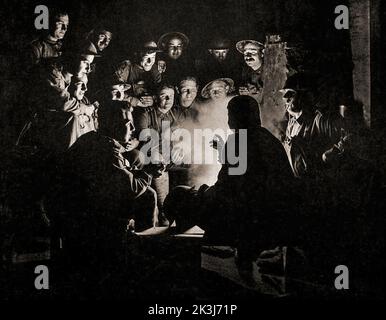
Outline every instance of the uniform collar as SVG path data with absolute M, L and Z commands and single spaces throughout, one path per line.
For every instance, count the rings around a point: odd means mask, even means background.
M 58 39 L 54 39 L 52 36 L 48 35 L 45 37 L 45 41 L 50 44 L 53 45 L 61 45 L 62 43 L 62 41 Z

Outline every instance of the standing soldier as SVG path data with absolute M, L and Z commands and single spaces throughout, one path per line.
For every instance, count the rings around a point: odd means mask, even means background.
M 239 76 L 237 74 L 238 67 L 234 58 L 231 51 L 231 41 L 227 39 L 221 38 L 215 38 L 209 43 L 207 52 L 206 53 L 202 60 L 198 60 L 196 64 L 197 66 L 200 83 L 204 84 L 218 78 L 230 78 L 236 81 Z
M 132 88 L 132 95 L 128 98 L 132 107 L 140 106 L 143 107 L 149 107 L 153 105 L 154 101 L 151 95 L 154 93 L 161 80 L 161 75 L 158 71 L 155 65 L 156 58 L 156 54 L 160 51 L 157 45 L 154 41 L 146 41 L 137 51 L 135 55 L 135 61 L 126 60 L 120 63 L 118 67 L 115 70 L 113 76 L 113 84 L 123 84 Z M 146 95 L 135 94 L 138 86 L 144 87 L 144 90 L 139 91 L 146 91 Z
M 68 14 L 63 11 L 59 11 L 50 14 L 49 30 L 48 35 L 45 36 L 33 41 L 31 44 L 31 57 L 33 66 L 42 62 L 46 59 L 59 57 L 62 53 L 62 41 L 68 29 L 69 25 L 69 18 Z
M 184 76 L 190 76 L 195 74 L 194 65 L 193 61 L 189 55 L 187 51 L 189 43 L 189 38 L 184 34 L 180 32 L 171 32 L 166 34 L 162 35 L 158 42 L 158 46 L 163 50 L 164 54 L 160 58 L 158 62 L 159 70 L 164 73 L 163 78 L 166 82 L 176 86 L 179 82 Z
M 256 40 L 242 40 L 236 43 L 236 49 L 243 55 L 245 64 L 243 66 L 241 72 L 241 81 L 239 85 L 239 93 L 243 95 L 248 94 L 254 94 L 262 88 L 263 84 L 262 78 L 263 66 L 263 51 L 264 45 Z

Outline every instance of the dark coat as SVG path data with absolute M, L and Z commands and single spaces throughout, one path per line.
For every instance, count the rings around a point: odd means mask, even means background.
M 216 235 L 220 233 L 229 238 L 229 233 L 233 233 L 236 238 L 250 238 L 263 240 L 257 234 L 273 235 L 277 231 L 276 240 L 284 236 L 284 232 L 280 234 L 279 229 L 288 227 L 288 217 L 293 216 L 293 209 L 296 205 L 296 200 L 294 194 L 294 179 L 289 162 L 282 144 L 267 129 L 260 127 L 260 121 L 258 104 L 253 98 L 246 96 L 240 96 L 231 100 L 228 105 L 229 116 L 233 127 L 238 128 L 234 135 L 229 136 L 226 144 L 222 168 L 219 174 L 217 183 L 203 195 L 211 214 L 203 215 L 203 220 L 208 232 Z M 243 155 L 247 158 L 246 172 L 241 175 L 231 175 L 229 169 L 233 166 L 226 155 L 229 148 L 241 153 L 240 144 L 246 142 L 239 139 L 241 129 L 247 129 L 247 153 Z
M 296 177 L 303 177 L 307 176 L 312 177 L 322 170 L 323 165 L 322 158 L 323 153 L 334 146 L 334 144 L 338 143 L 343 131 L 347 134 L 346 125 L 345 127 L 344 119 L 338 116 L 326 116 L 318 111 L 311 113 L 304 112 L 297 120 L 299 127 L 297 135 L 293 137 L 290 137 L 288 127 L 286 134 L 285 144 L 288 149 L 294 173 Z
M 128 60 L 125 60 L 118 65 L 114 72 L 113 79 L 113 84 L 121 83 L 133 85 L 140 81 L 144 81 L 147 86 L 149 90 L 154 91 L 161 81 L 161 75 L 158 71 L 155 63 L 150 71 L 146 71 L 142 69 L 139 65 L 135 64 Z
M 235 83 L 239 83 L 240 79 L 240 75 L 237 74 L 237 71 L 241 68 L 238 62 L 230 52 L 224 62 L 220 62 L 215 59 L 212 55 L 208 54 L 202 59 L 196 62 L 199 80 L 199 81 L 203 86 L 213 80 L 221 78 L 228 78 L 232 79 Z
M 184 53 L 179 59 L 175 60 L 171 59 L 165 55 L 160 56 L 159 60 L 164 60 L 166 63 L 166 70 L 162 77 L 162 81 L 167 83 L 173 85 L 177 86 L 182 79 L 187 76 L 195 76 L 196 74 L 194 63 L 193 59 Z
M 155 202 L 153 194 L 148 197 L 147 189 L 153 177 L 142 170 L 132 170 L 130 161 L 126 160 L 124 148 L 116 141 L 108 137 L 95 132 L 89 132 L 80 137 L 69 150 L 63 153 L 57 165 L 56 178 L 46 197 L 46 207 L 55 233 L 63 239 L 63 245 L 79 265 L 99 267 L 103 264 L 112 264 L 124 258 L 123 243 L 128 220 L 134 218 L 136 222 L 142 218 L 146 221 L 151 228 Z
M 38 64 L 43 61 L 42 60 L 59 57 L 61 55 L 61 51 L 63 43 L 59 40 L 55 42 L 51 40 L 46 37 L 42 37 L 33 41 L 30 46 L 31 48 L 31 60 L 32 64 Z

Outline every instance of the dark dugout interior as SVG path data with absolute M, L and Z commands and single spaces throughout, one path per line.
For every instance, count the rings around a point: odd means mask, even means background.
M 114 38 L 106 52 L 115 61 L 130 58 L 131 53 L 140 42 L 146 39 L 157 40 L 162 34 L 172 31 L 184 32 L 190 39 L 190 53 L 197 59 L 205 52 L 207 43 L 215 36 L 230 38 L 233 44 L 242 39 L 254 39 L 264 42 L 266 35 L 279 33 L 289 48 L 288 57 L 290 65 L 299 71 L 307 72 L 313 75 L 313 87 L 317 90 L 319 106 L 323 111 L 333 111 L 337 106 L 353 97 L 356 90 L 353 86 L 353 72 L 354 64 L 360 66 L 357 76 L 365 88 L 371 86 L 370 105 L 364 106 L 370 116 L 369 124 L 377 136 L 382 136 L 384 130 L 385 114 L 382 107 L 384 91 L 383 73 L 385 69 L 382 44 L 380 37 L 384 32 L 385 1 L 371 1 L 370 24 L 370 34 L 365 34 L 365 29 L 356 24 L 356 31 L 346 30 L 337 30 L 333 24 L 337 15 L 334 12 L 336 5 L 347 5 L 351 9 L 353 4 L 363 2 L 359 0 L 330 0 L 326 1 L 310 0 L 198 0 L 192 1 L 170 0 L 120 0 L 116 1 L 96 0 L 92 1 L 78 0 L 63 1 L 59 4 L 52 1 L 41 2 L 21 0 L 17 1 L 6 0 L 1 3 L 0 18 L 1 31 L 0 46 L 0 128 L 1 133 L 0 150 L 9 150 L 14 144 L 17 136 L 24 123 L 23 111 L 27 110 L 28 101 L 22 98 L 27 88 L 20 86 L 19 76 L 25 56 L 25 48 L 41 33 L 34 28 L 35 10 L 36 5 L 45 5 L 49 8 L 55 7 L 64 8 L 70 16 L 70 27 L 65 39 L 65 43 L 81 37 L 96 26 L 103 25 L 114 31 Z M 367 39 L 371 45 L 371 65 L 361 60 L 368 48 L 357 46 L 358 39 Z M 352 53 L 353 45 L 357 51 L 358 60 L 353 60 Z M 1 206 L 1 220 L 7 220 L 7 214 Z M 233 46 L 233 54 L 237 60 L 241 58 Z M 349 12 L 359 17 L 363 12 L 353 12 Z M 5 234 L 8 230 L 2 230 L 0 222 L 0 234 Z M 367 71 L 371 68 L 370 78 L 366 78 Z

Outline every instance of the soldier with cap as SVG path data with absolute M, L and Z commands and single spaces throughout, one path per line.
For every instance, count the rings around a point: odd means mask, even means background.
M 161 36 L 158 42 L 158 46 L 162 49 L 164 53 L 159 57 L 158 63 L 159 71 L 163 73 L 163 80 L 176 86 L 184 76 L 191 76 L 195 75 L 195 70 L 193 60 L 188 56 L 187 50 L 189 43 L 189 38 L 184 34 L 180 32 L 171 32 L 165 34 Z
M 310 85 L 311 80 L 306 75 L 300 74 L 296 74 L 288 79 L 285 88 L 280 90 L 283 95 L 283 100 L 288 116 L 288 122 L 284 141 L 284 145 L 295 176 L 302 178 L 309 177 L 313 178 L 322 172 L 326 161 L 326 152 L 334 147 L 337 153 L 342 154 L 345 146 L 349 143 L 351 134 L 348 133 L 343 118 L 339 116 L 323 114 L 313 106 L 314 99 Z
M 219 78 L 230 78 L 236 81 L 236 77 L 237 67 L 236 62 L 230 50 L 231 46 L 231 41 L 227 39 L 221 38 L 215 38 L 209 43 L 207 52 L 203 59 L 196 62 L 199 78 L 202 83 L 207 83 L 212 80 Z
M 107 57 L 105 51 L 109 46 L 113 36 L 113 34 L 110 30 L 110 28 L 103 27 L 99 27 L 92 30 L 87 34 L 86 41 L 86 48 L 91 51 L 96 53 L 101 56 L 99 56 L 98 60 L 91 64 L 91 71 L 89 75 L 88 74 L 90 84 L 89 87 L 89 91 L 88 95 L 90 99 L 94 100 L 98 99 L 99 93 L 104 89 L 106 82 L 112 69 L 111 60 Z
M 131 96 L 128 97 L 130 103 L 133 107 L 137 106 L 146 107 L 152 106 L 154 102 L 153 98 L 151 94 L 155 93 L 155 90 L 162 80 L 161 75 L 158 71 L 155 65 L 156 55 L 160 51 L 157 45 L 154 41 L 147 41 L 135 52 L 135 61 L 126 60 L 120 63 L 113 75 L 113 84 L 123 84 L 131 86 L 133 91 Z M 147 93 L 142 96 L 135 95 L 135 88 L 139 86 L 145 87 L 144 90 L 139 90 Z
M 83 109 L 81 101 L 84 97 L 84 93 L 87 89 L 87 75 L 90 71 L 90 66 L 95 56 L 95 52 L 85 51 L 82 50 L 74 53 L 69 52 L 64 55 L 45 72 L 36 80 L 35 85 L 31 91 L 31 100 L 33 107 L 33 117 L 27 121 L 19 137 L 18 143 L 31 143 L 44 151 L 43 153 L 49 155 L 54 155 L 67 149 L 76 139 L 79 135 L 80 130 L 74 129 L 73 125 L 74 115 L 77 115 Z M 96 106 L 90 106 L 87 110 L 92 114 Z M 71 92 L 68 91 L 72 85 Z
M 131 121 L 122 110 L 120 101 L 115 101 L 110 105 L 101 106 L 99 114 L 99 130 L 95 132 L 89 132 L 83 135 L 64 153 L 58 161 L 54 183 L 47 195 L 46 206 L 48 210 L 50 220 L 55 229 L 64 240 L 64 246 L 71 262 L 74 258 L 77 263 L 70 267 L 72 271 L 80 276 L 80 280 L 76 283 L 76 287 L 84 285 L 88 293 L 90 288 L 104 292 L 106 281 L 102 281 L 112 274 L 122 281 L 122 272 L 127 270 L 125 263 L 129 253 L 124 241 L 127 228 L 139 231 L 152 227 L 157 224 L 156 196 L 154 191 L 149 187 L 153 179 L 161 174 L 164 167 L 154 164 L 144 165 L 143 155 L 138 151 L 127 147 L 134 129 Z
M 89 41 L 90 49 L 96 51 L 100 53 L 106 49 L 109 45 L 111 41 L 113 36 L 112 32 L 107 29 L 109 28 L 99 27 L 101 28 L 94 29 L 89 32 L 87 36 L 87 40 Z
M 258 91 L 263 85 L 262 77 L 263 65 L 263 53 L 264 45 L 256 40 L 242 40 L 236 43 L 236 49 L 243 55 L 245 64 L 243 66 L 241 72 L 241 77 L 239 85 L 239 94 L 246 94 L 255 93 L 256 89 Z
M 226 78 L 221 78 L 214 80 L 205 85 L 201 92 L 201 96 L 204 98 L 214 100 L 212 101 L 217 101 L 225 99 L 234 91 L 234 82 L 232 79 Z

